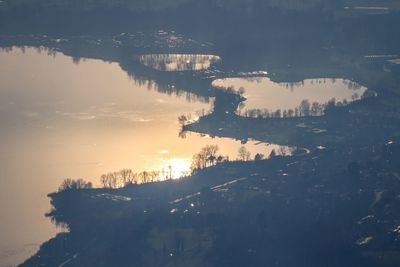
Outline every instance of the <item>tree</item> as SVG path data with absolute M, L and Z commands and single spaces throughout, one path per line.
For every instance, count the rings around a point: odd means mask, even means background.
M 206 158 L 200 153 L 198 153 L 193 156 L 191 166 L 191 171 L 193 172 L 200 169 L 205 168 L 206 164 L 205 162 Z
M 213 165 L 216 158 L 217 153 L 219 149 L 218 145 L 206 145 L 206 146 L 202 148 L 199 154 L 201 154 L 201 157 L 200 157 L 204 162 L 204 167 L 207 167 L 207 162 L 209 162 L 211 166 L 212 165 Z
M 297 117 L 301 116 L 300 111 L 299 113 L 299 109 L 297 106 L 294 111 L 294 116 Z
M 329 100 L 325 106 L 325 111 L 327 111 L 335 107 L 336 105 L 336 100 L 335 98 L 331 98 L 333 99 Z
M 118 180 L 118 173 L 116 172 L 112 172 L 105 174 L 101 175 L 100 180 L 101 184 L 106 188 L 117 188 Z
M 121 180 L 121 184 L 124 186 L 128 184 L 133 183 L 133 179 L 134 175 L 133 176 L 133 171 L 129 169 L 123 169 L 119 171 L 119 176 Z
M 273 149 L 270 154 L 269 157 L 269 159 L 271 159 L 277 156 L 276 155 L 275 149 Z
M 69 179 L 64 179 L 64 180 L 60 186 L 59 187 L 58 191 L 63 191 L 71 189 L 73 189 L 73 180 L 68 178 Z
M 106 174 L 102 174 L 104 175 L 101 175 L 100 180 L 101 183 L 104 188 L 106 188 L 108 184 L 108 176 Z
M 251 155 L 249 151 L 243 146 L 241 146 L 238 151 L 238 156 L 239 160 L 246 161 L 250 159 Z
M 311 115 L 314 116 L 322 115 L 323 109 L 323 107 L 317 102 L 313 102 L 311 106 Z
M 263 117 L 265 118 L 269 118 L 270 116 L 269 110 L 266 108 L 264 109 L 263 110 Z
M 93 187 L 91 182 L 87 182 L 82 179 L 73 180 L 68 178 L 63 181 L 58 190 L 59 190 L 59 192 L 67 190 L 88 189 Z
M 214 165 L 219 157 L 217 154 L 219 150 L 219 149 L 218 145 L 207 145 L 201 149 L 199 153 L 195 154 L 192 159 L 191 168 L 192 173 L 193 171 L 201 169 L 207 167 L 209 162 L 209 165 Z
M 264 159 L 264 155 L 260 153 L 257 153 L 254 158 L 255 161 L 259 161 Z
M 245 92 L 245 91 L 244 87 L 240 87 L 238 90 L 239 95 L 243 95 Z
M 144 172 L 139 173 L 139 176 L 141 183 L 148 183 L 152 180 L 149 178 L 151 178 L 150 174 L 146 171 L 142 171 Z
M 117 172 L 113 172 L 108 174 L 110 178 L 109 179 L 109 187 L 112 188 L 117 188 L 118 182 L 118 174 Z
M 216 157 L 212 155 L 208 157 L 208 161 L 209 161 L 211 165 L 214 165 L 215 160 L 216 162 Z
M 191 117 L 191 114 L 187 115 L 188 116 L 184 115 L 180 115 L 178 118 L 179 123 L 183 126 L 187 123 L 186 122 L 190 121 Z
M 303 99 L 305 100 L 302 100 L 299 106 L 299 110 L 300 116 L 309 116 L 310 114 L 310 103 L 307 99 Z
M 274 117 L 277 118 L 281 118 L 281 111 L 282 110 L 278 109 L 274 112 Z

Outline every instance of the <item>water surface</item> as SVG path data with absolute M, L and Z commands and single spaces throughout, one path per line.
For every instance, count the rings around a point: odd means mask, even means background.
M 82 178 L 99 185 L 99 175 L 124 168 L 130 168 L 137 172 L 147 170 L 160 170 L 171 166 L 175 178 L 188 171 L 192 156 L 207 144 L 218 144 L 222 155 L 235 159 L 239 148 L 242 144 L 238 141 L 225 138 L 212 138 L 189 133 L 185 139 L 179 137 L 180 126 L 178 122 L 178 116 L 191 114 L 194 119 L 199 110 L 211 110 L 214 99 L 196 98 L 157 92 L 157 84 L 137 82 L 131 78 L 115 63 L 108 63 L 98 60 L 83 60 L 77 65 L 71 58 L 58 53 L 40 53 L 31 47 L 23 50 L 14 49 L 10 52 L 0 51 L 0 151 L 0 209 L 2 213 L 0 220 L 0 240 L 1 266 L 19 263 L 32 254 L 39 244 L 50 238 L 58 231 L 44 215 L 50 208 L 46 195 L 57 189 L 64 178 Z M 268 155 L 271 150 L 279 146 L 269 146 L 251 141 L 245 145 L 253 156 L 258 152 Z
M 285 111 L 292 110 L 294 115 L 294 110 L 299 109 L 303 100 L 307 100 L 311 108 L 313 104 L 318 107 L 315 115 L 322 115 L 323 111 L 323 105 L 333 99 L 339 104 L 348 103 L 360 99 L 367 89 L 364 87 L 352 81 L 344 79 L 332 79 L 328 78 L 314 79 L 309 79 L 296 83 L 277 83 L 266 77 L 254 77 L 250 78 L 234 78 L 218 79 L 213 82 L 214 87 L 231 88 L 236 91 L 241 92 L 246 99 L 239 112 L 243 114 L 247 110 L 266 110 L 269 112 L 275 112 L 276 110 Z

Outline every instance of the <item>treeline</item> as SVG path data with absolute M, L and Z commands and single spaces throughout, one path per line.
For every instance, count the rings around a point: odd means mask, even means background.
M 173 166 L 169 165 L 167 170 L 163 169 L 160 171 L 149 171 L 135 172 L 130 169 L 122 169 L 118 171 L 106 173 L 100 176 L 100 183 L 103 188 L 121 188 L 130 185 L 157 182 L 178 178 L 173 176 Z M 229 156 L 223 156 L 217 152 L 219 152 L 219 145 L 207 145 L 193 156 L 190 168 L 190 171 L 181 174 L 179 178 L 193 174 L 202 169 L 213 166 L 219 163 L 230 161 Z M 238 161 L 261 160 L 268 158 L 272 158 L 278 155 L 286 155 L 286 151 L 284 147 L 280 147 L 279 151 L 272 150 L 268 157 L 261 153 L 256 153 L 253 159 L 249 150 L 245 146 L 241 146 L 238 150 L 237 159 Z M 74 179 L 65 179 L 60 186 L 58 190 L 59 192 L 69 190 L 88 189 L 93 188 L 93 184 L 82 179 L 72 180 Z
M 134 184 L 138 184 L 154 182 L 162 180 L 167 180 L 172 179 L 172 169 L 170 166 L 169 171 L 162 170 L 162 172 L 156 171 L 145 171 L 137 173 L 134 172 L 130 169 L 123 169 L 118 171 L 112 172 L 107 173 L 100 176 L 100 183 L 103 188 L 119 188 Z M 88 189 L 93 188 L 93 184 L 82 179 L 73 180 L 68 178 L 63 181 L 58 190 L 59 192 L 69 190 Z
M 92 183 L 90 182 L 88 182 L 82 179 L 72 180 L 74 179 L 67 178 L 69 179 L 65 179 L 59 187 L 58 191 L 72 190 L 77 189 L 89 189 L 93 187 Z
M 197 170 L 212 166 L 219 162 L 226 161 L 230 160 L 229 159 L 228 157 L 222 157 L 224 156 L 218 154 L 219 149 L 218 145 L 207 145 L 201 149 L 199 153 L 195 154 L 192 159 L 191 168 L 192 173 L 196 171 Z
M 284 110 L 278 109 L 274 111 L 266 109 L 245 109 L 243 112 L 243 107 L 237 111 L 238 115 L 251 118 L 289 118 L 296 117 L 319 116 L 324 115 L 325 111 L 331 107 L 338 106 L 346 106 L 349 102 L 345 99 L 337 102 L 335 98 L 333 98 L 327 102 L 323 104 L 316 102 L 310 103 L 310 101 L 306 99 L 302 100 L 298 107 L 291 109 Z M 352 101 L 359 99 L 359 96 L 356 92 L 352 97 Z
M 164 180 L 172 179 L 172 169 L 170 172 L 150 171 L 145 171 L 137 173 L 133 172 L 133 170 L 129 169 L 122 169 L 122 170 L 101 175 L 100 180 L 101 185 L 105 188 L 117 188 L 124 187 L 128 185 L 154 182 Z
M 198 153 L 193 156 L 190 170 L 192 174 L 202 169 L 224 162 L 230 161 L 229 156 L 223 156 L 220 154 L 218 154 L 219 149 L 218 145 L 207 145 L 201 149 L 199 153 Z M 277 152 L 274 148 L 267 157 L 261 153 L 257 153 L 252 157 L 251 153 L 245 146 L 241 146 L 238 150 L 238 152 L 236 160 L 241 161 L 247 161 L 254 160 L 256 161 L 273 158 L 279 155 L 284 156 L 288 154 L 288 152 L 285 147 L 281 146 Z
M 241 146 L 238 150 L 238 156 L 237 160 L 242 161 L 247 161 L 252 160 L 257 161 L 267 159 L 271 159 L 279 155 L 281 156 L 285 156 L 289 154 L 287 153 L 291 154 L 290 153 L 284 146 L 280 146 L 278 150 L 272 149 L 269 155 L 267 156 L 261 153 L 256 153 L 253 159 L 250 151 L 243 146 Z

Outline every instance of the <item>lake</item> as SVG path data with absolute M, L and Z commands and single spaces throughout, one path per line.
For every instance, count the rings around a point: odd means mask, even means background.
M 310 115 L 323 115 L 323 107 L 334 98 L 337 104 L 349 103 L 361 99 L 367 88 L 349 80 L 329 78 L 309 79 L 295 83 L 283 83 L 275 82 L 266 77 L 256 77 L 244 78 L 240 77 L 234 78 L 218 79 L 213 82 L 213 86 L 218 88 L 231 88 L 235 91 L 240 91 L 246 99 L 239 108 L 238 113 L 243 115 L 248 114 L 252 110 L 260 110 L 264 113 L 273 113 L 278 110 L 287 113 L 294 114 L 291 116 L 300 116 L 305 114 L 298 114 L 301 109 L 300 105 L 305 99 L 309 104 L 309 109 L 316 107 L 315 111 L 310 113 Z
M 136 81 L 120 68 L 119 64 L 90 59 L 82 60 L 78 63 L 71 58 L 60 53 L 39 52 L 39 49 L 29 48 L 20 49 L 14 48 L 13 51 L 0 51 L 0 147 L 1 151 L 0 176 L 0 202 L 2 214 L 0 221 L 0 265 L 18 264 L 34 253 L 40 244 L 53 236 L 59 231 L 44 215 L 50 208 L 49 200 L 45 195 L 56 190 L 65 178 L 82 178 L 93 182 L 95 186 L 100 186 L 99 175 L 129 167 L 136 172 L 147 170 L 155 170 L 160 171 L 171 166 L 174 179 L 189 171 L 192 156 L 207 144 L 218 144 L 221 154 L 232 159 L 237 159 L 238 150 L 242 145 L 240 141 L 224 138 L 214 138 L 187 133 L 186 138 L 179 138 L 180 126 L 178 119 L 181 114 L 188 115 L 195 119 L 199 112 L 211 110 L 213 105 L 213 98 L 204 98 L 186 94 L 164 94 L 157 91 L 157 84 L 150 82 Z M 245 145 L 253 157 L 257 153 L 267 154 L 280 146 L 261 144 L 255 141 L 249 141 Z M 201 68 L 208 64 L 202 61 Z

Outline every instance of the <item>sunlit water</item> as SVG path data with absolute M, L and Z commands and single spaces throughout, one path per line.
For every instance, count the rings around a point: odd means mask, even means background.
M 253 110 L 258 109 L 263 110 L 267 109 L 270 113 L 278 110 L 285 111 L 298 109 L 303 100 L 308 100 L 309 104 L 317 103 L 321 106 L 334 98 L 336 102 L 347 103 L 360 99 L 367 89 L 364 87 L 352 81 L 341 79 L 309 79 L 296 83 L 281 83 L 273 82 L 270 78 L 264 77 L 256 77 L 252 78 L 236 78 L 218 79 L 213 82 L 213 86 L 225 88 L 231 87 L 236 91 L 243 90 L 243 95 L 246 99 L 239 112 L 243 114 L 245 110 Z M 317 112 L 320 116 L 322 111 Z
M 58 53 L 54 57 L 44 53 L 38 53 L 34 48 L 27 48 L 24 54 L 20 49 L 15 49 L 8 53 L 0 51 L 0 211 L 0 266 L 19 263 L 32 254 L 37 249 L 39 244 L 53 236 L 58 231 L 44 215 L 50 207 L 46 194 L 56 190 L 64 178 L 81 178 L 91 181 L 98 186 L 100 174 L 125 168 L 130 168 L 137 172 L 145 170 L 159 170 L 171 166 L 175 178 L 188 171 L 192 155 L 208 144 L 218 144 L 222 155 L 236 159 L 241 142 L 230 139 L 203 137 L 191 133 L 184 139 L 178 137 L 180 126 L 177 119 L 180 114 L 192 114 L 194 118 L 197 111 L 203 109 L 208 110 L 212 108 L 213 100 L 199 99 L 189 102 L 185 96 L 168 95 L 157 92 L 156 88 L 134 81 L 115 63 L 107 63 L 97 60 L 85 60 L 76 65 L 71 58 Z M 248 142 L 246 146 L 253 156 L 259 152 L 267 155 L 278 146 Z

